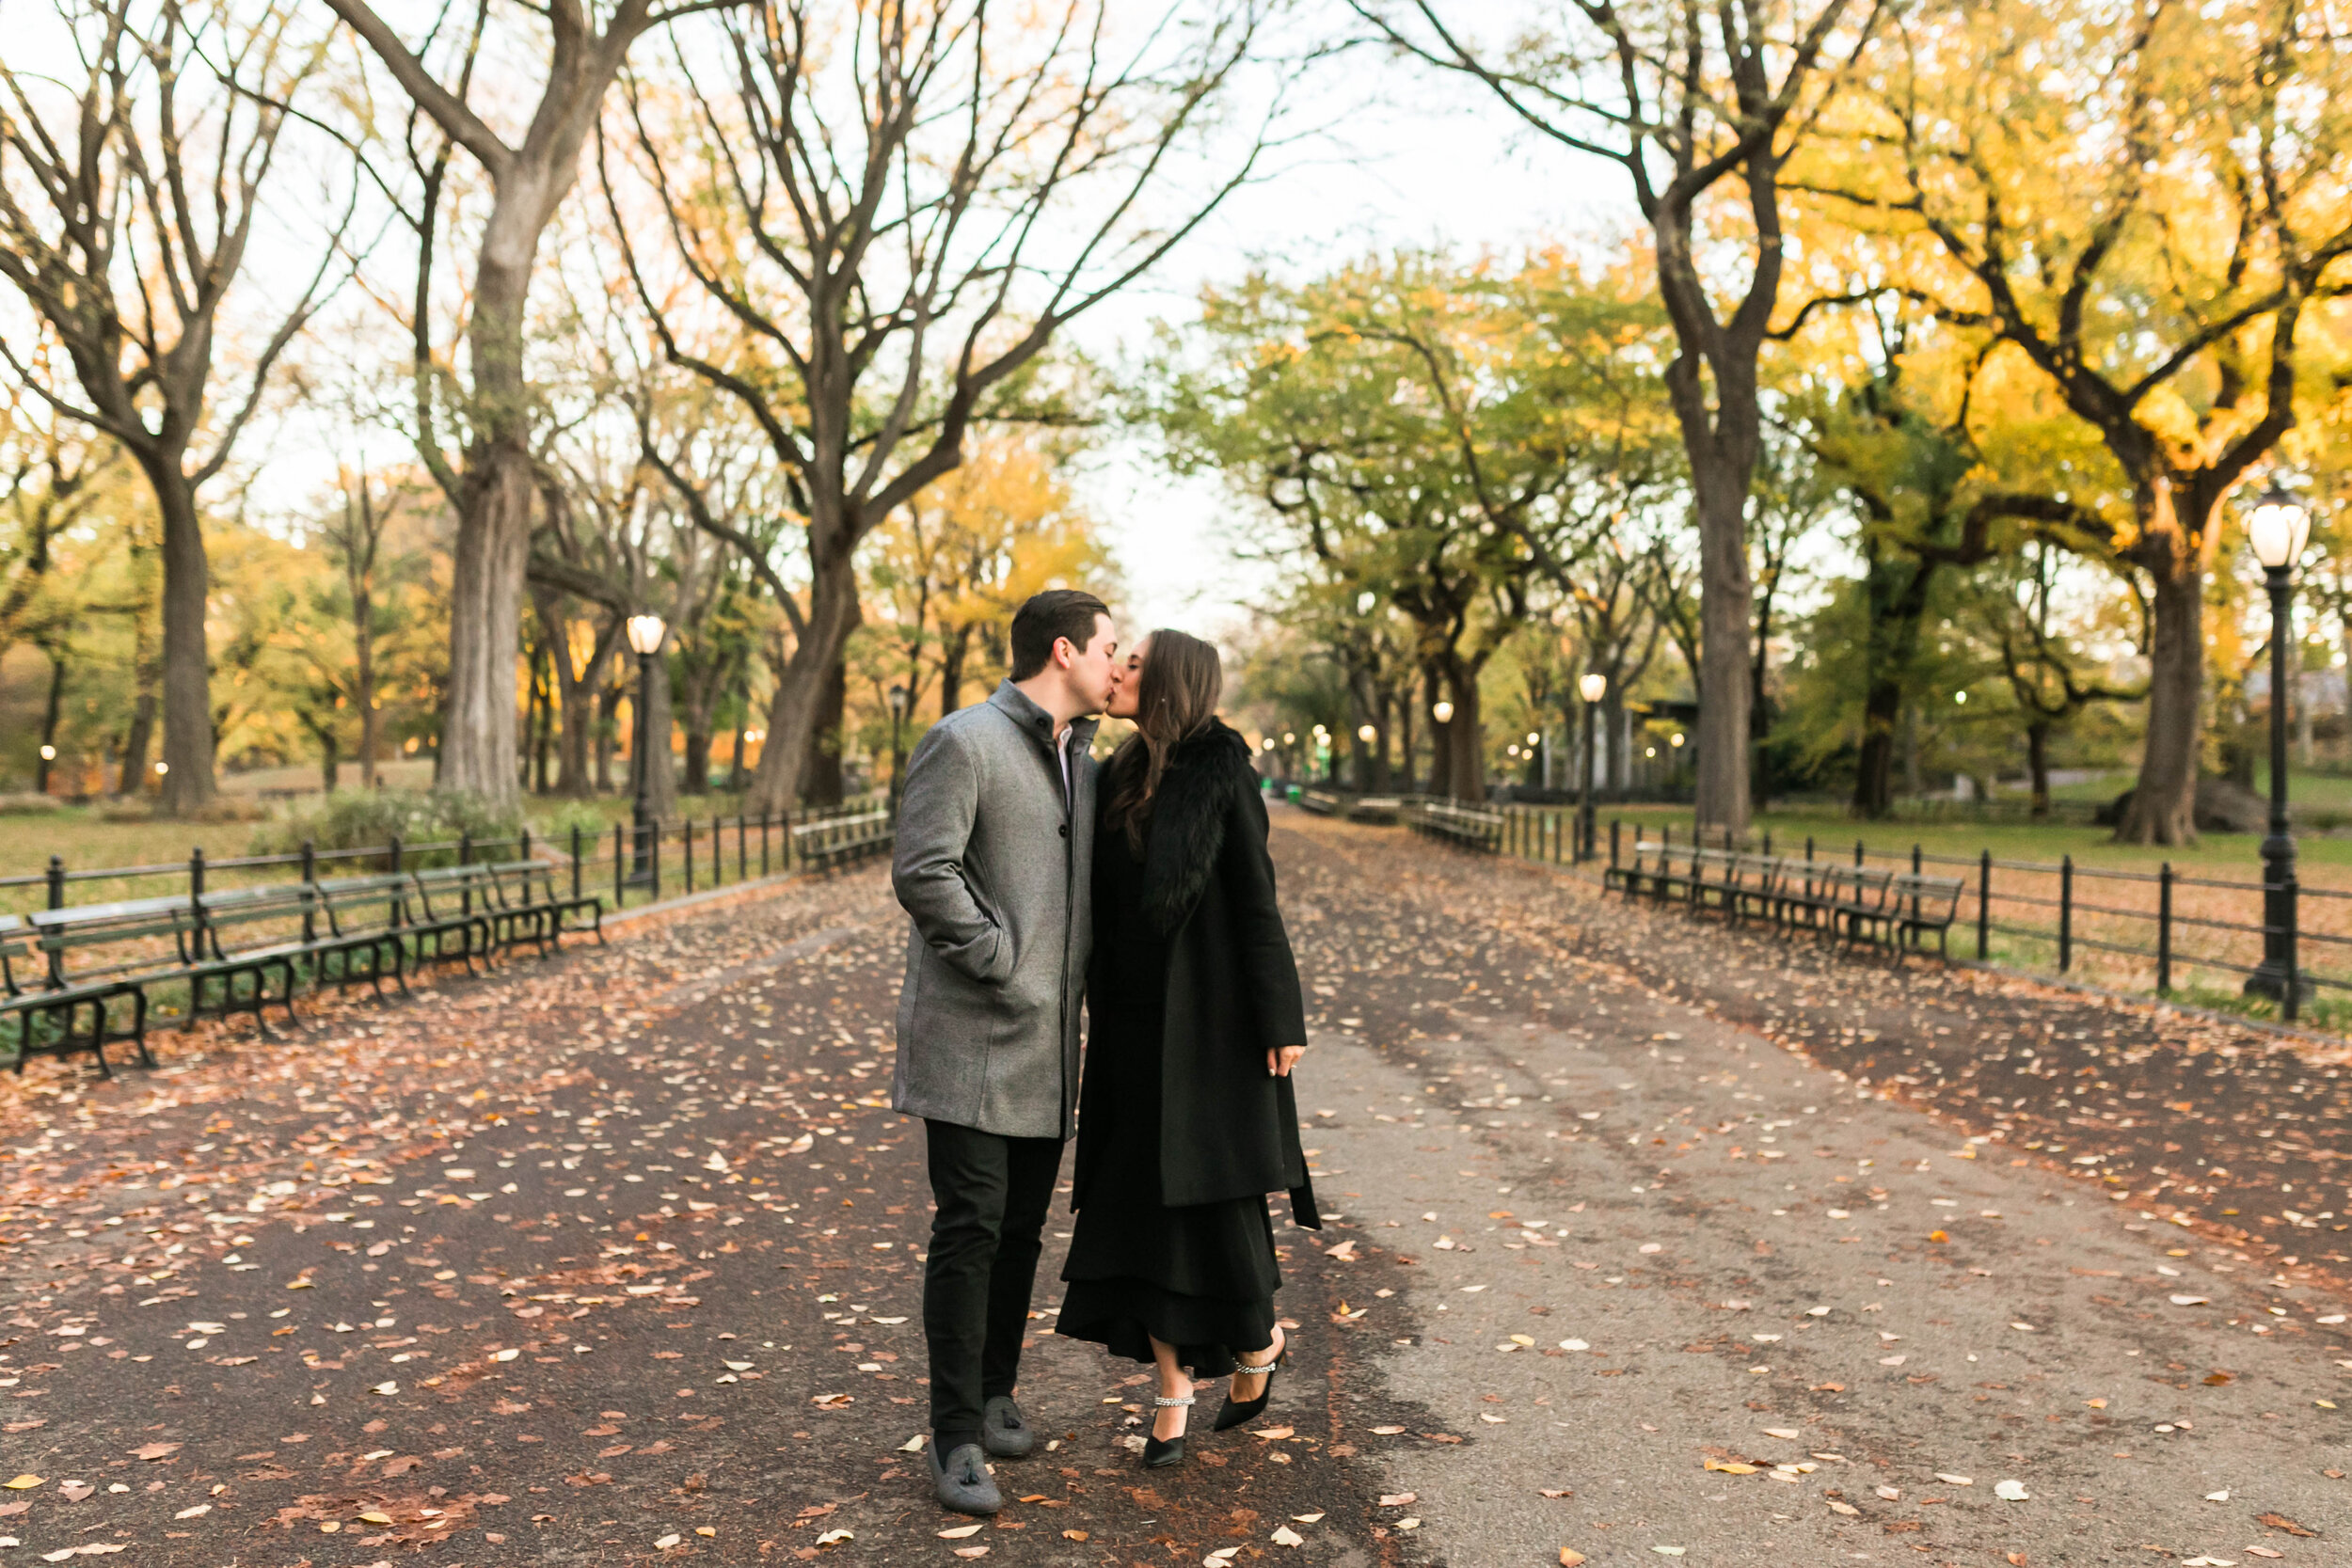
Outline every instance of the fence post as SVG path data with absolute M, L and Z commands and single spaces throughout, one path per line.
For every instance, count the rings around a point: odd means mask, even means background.
M 2285 917 L 2282 948 L 2282 956 L 2285 979 L 2281 1006 L 2284 1022 L 2293 1022 L 2298 1020 L 2301 980 L 2297 959 L 2299 879 L 2290 871 L 2282 888 Z
M 191 907 L 196 906 L 205 890 L 206 857 L 201 846 L 192 847 L 189 863 L 189 889 Z
M 63 908 L 65 904 L 66 878 L 66 868 L 61 856 L 54 853 L 49 857 L 46 875 L 47 880 L 47 907 L 54 910 Z
M 1804 859 L 1809 863 L 1815 859 L 1815 840 L 1812 834 L 1807 834 L 1805 841 Z
M 1620 836 L 1622 824 L 1621 819 L 1613 818 L 1611 826 L 1611 867 L 1615 870 L 1620 864 Z
M 1856 867 L 1863 867 L 1866 863 L 1866 847 L 1863 840 L 1857 839 L 1854 846 L 1854 863 Z
M 779 855 L 779 868 L 789 873 L 792 865 L 791 813 L 787 810 L 778 814 L 778 824 L 781 845 Z
M 2074 876 L 2074 864 L 2071 854 L 2062 857 L 2061 869 L 2058 942 L 2058 969 L 2061 974 L 2069 972 L 2071 965 L 2072 931 L 2072 897 Z
M 694 824 L 692 818 L 687 816 L 681 823 L 682 863 L 686 893 L 691 895 L 694 890 L 694 858 L 692 837 Z
M 760 817 L 761 835 L 761 859 L 763 878 L 770 874 L 770 840 L 769 836 L 770 812 L 764 807 Z
M 648 832 L 650 850 L 648 865 L 651 897 L 658 902 L 660 896 L 660 860 L 661 833 L 659 823 L 649 824 Z
M 570 826 L 570 895 L 575 902 L 582 897 L 582 877 L 581 859 L 582 838 L 580 824 L 576 821 Z
M 2156 975 L 2156 990 L 2159 995 L 2169 994 L 2171 989 L 2171 954 L 2173 872 L 2169 861 L 2161 864 L 2158 877 L 2159 894 Z
M 739 881 L 748 879 L 747 824 L 745 815 L 739 811 L 738 823 Z
M 712 884 L 714 889 L 722 885 L 723 881 L 723 837 L 722 817 L 714 813 L 711 829 L 711 836 L 713 859 Z
M 1763 832 L 1761 843 L 1761 854 L 1768 859 L 1772 857 L 1772 832 L 1768 826 Z
M 1921 846 L 1915 842 L 1911 856 L 1911 873 L 1915 878 L 1922 873 L 1923 862 Z
M 532 857 L 532 842 L 531 831 L 527 823 L 520 829 L 516 859 L 522 861 L 530 861 Z
M 470 864 L 472 848 L 470 832 L 462 832 L 459 846 L 459 864 Z
M 403 870 L 403 863 L 404 849 L 401 836 L 395 833 L 389 836 L 389 868 L 391 873 L 398 874 Z
M 314 887 L 316 879 L 315 844 L 313 840 L 306 838 L 303 842 L 301 865 L 302 880 L 307 888 Z M 306 944 L 315 941 L 315 912 L 312 899 L 306 894 L 303 917 L 303 939 Z
M 616 821 L 613 827 L 613 895 L 615 911 L 625 907 L 625 883 L 627 861 L 623 827 Z
M 1979 894 L 1979 905 L 1977 918 L 1977 944 L 1979 961 L 1989 959 L 1989 917 L 1990 883 L 1993 866 L 1990 848 L 1980 849 Z

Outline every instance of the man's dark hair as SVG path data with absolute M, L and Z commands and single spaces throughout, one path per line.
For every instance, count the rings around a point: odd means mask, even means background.
M 1108 616 L 1107 608 L 1098 597 L 1082 590 L 1054 589 L 1032 595 L 1016 611 L 1010 626 L 1011 679 L 1022 682 L 1035 675 L 1049 663 L 1056 641 L 1067 638 L 1076 649 L 1085 649 L 1095 637 L 1097 618 Z

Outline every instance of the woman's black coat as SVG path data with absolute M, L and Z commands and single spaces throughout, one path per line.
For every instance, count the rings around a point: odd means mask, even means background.
M 1277 899 L 1268 843 L 1269 822 L 1247 741 L 1220 721 L 1174 747 L 1152 805 L 1143 875 L 1145 915 L 1168 940 L 1163 1045 L 1160 1164 L 1164 1204 L 1178 1207 L 1288 1191 L 1295 1224 L 1321 1228 L 1298 1134 L 1294 1079 L 1266 1073 L 1267 1049 L 1307 1043 L 1302 991 Z M 1088 1073 L 1082 1085 L 1073 1210 L 1085 1201 L 1092 1165 L 1087 1128 L 1111 1125 L 1089 1104 L 1098 1075 Z M 1098 834 L 1120 831 L 1104 821 Z

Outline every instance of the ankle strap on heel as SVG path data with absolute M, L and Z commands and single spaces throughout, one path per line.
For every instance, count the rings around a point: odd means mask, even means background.
M 1164 1407 L 1177 1407 L 1193 1405 L 1196 1402 L 1190 1395 L 1181 1398 L 1154 1397 L 1152 1402 L 1155 1406 Z

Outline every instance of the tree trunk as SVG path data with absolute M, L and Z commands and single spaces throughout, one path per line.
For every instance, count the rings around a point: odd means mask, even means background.
M 367 574 L 354 570 L 351 575 L 355 645 L 355 699 L 358 705 L 360 724 L 359 761 L 361 787 L 368 790 L 376 789 L 381 718 L 376 699 L 373 655 L 373 610 L 372 589 Z
M 795 808 L 813 736 L 824 721 L 820 710 L 833 694 L 844 647 L 860 616 L 854 559 L 846 548 L 816 553 L 813 525 L 812 552 L 816 555 L 807 620 L 789 660 L 779 673 L 771 701 L 763 752 L 746 805 L 748 811 L 787 813 Z M 846 692 L 846 671 L 840 676 Z
M 1401 793 L 1409 794 L 1416 792 L 1417 768 L 1416 751 L 1416 708 L 1410 677 L 1405 681 L 1403 694 L 1395 703 L 1396 730 L 1401 774 L 1396 786 Z
M 1923 793 L 1919 743 L 1919 716 L 1916 703 L 1912 703 L 1904 708 L 1902 716 L 1902 740 L 1905 772 L 1905 790 L 1907 797 L 1915 800 Z
M 2154 587 L 2150 681 L 2143 762 L 2130 804 L 2116 833 L 2119 841 L 2148 845 L 2191 845 L 2197 841 L 2193 812 L 2198 768 L 2201 704 L 2203 572 L 2193 562 L 2185 569 L 2158 575 Z
M 1693 738 L 1696 748 L 1695 820 L 1700 829 L 1744 834 L 1750 819 L 1751 675 L 1748 670 L 1753 593 L 1745 541 L 1745 510 L 1754 460 L 1752 442 L 1718 439 L 1704 458 L 1693 449 L 1692 466 L 1701 553 L 1701 658 L 1698 683 L 1700 710 Z M 1718 418 L 1722 424 L 1737 424 L 1736 411 L 1726 406 Z M 1718 391 L 1724 404 L 1733 401 L 1729 391 Z
M 814 805 L 840 805 L 845 794 L 841 762 L 843 719 L 846 712 L 847 665 L 837 659 L 826 675 L 820 692 L 820 702 L 807 737 L 799 790 L 802 799 Z
M 2031 795 L 2031 818 L 2036 821 L 2045 820 L 2051 812 L 2048 758 L 2048 739 L 2052 724 L 2047 718 L 2038 717 L 2026 725 L 2027 757 Z
M 164 735 L 162 808 L 168 815 L 185 816 L 202 810 L 215 796 L 214 723 L 209 696 L 209 658 L 205 626 L 209 591 L 208 563 L 195 496 L 173 458 L 143 464 L 156 499 L 162 522 L 163 599 L 161 661 Z
M 55 744 L 61 713 L 62 699 L 68 668 L 62 650 L 54 644 L 43 644 L 43 651 L 52 665 L 40 737 L 40 749 L 37 753 L 35 793 L 46 796 L 49 792 L 54 765 Z
M 600 793 L 610 793 L 612 789 L 612 766 L 617 725 L 617 709 L 625 692 L 619 683 L 606 683 L 598 689 L 596 701 L 595 752 L 595 787 Z
M 943 719 L 961 706 L 961 693 L 964 683 L 964 669 L 973 628 L 966 625 L 940 635 L 941 682 L 940 714 Z
M 1447 673 L 1449 696 L 1454 704 L 1454 716 L 1445 728 L 1453 799 L 1472 804 L 1487 800 L 1484 769 L 1483 729 L 1477 670 L 1457 659 Z
M 1431 761 L 1428 793 L 1441 800 L 1454 799 L 1454 751 L 1451 739 L 1451 721 L 1440 721 L 1436 717 L 1435 706 L 1442 692 L 1441 676 L 1434 665 L 1424 669 L 1426 706 L 1431 712 L 1430 748 Z
M 690 714 L 684 731 L 684 747 L 682 789 L 685 794 L 694 796 L 707 795 L 709 789 L 709 761 L 713 736 L 707 721 Z
M 321 771 L 323 790 L 330 796 L 339 788 L 341 758 L 338 739 L 330 724 L 322 727 L 316 732 L 321 747 Z
M 732 737 L 732 751 L 728 778 L 728 788 L 731 793 L 741 793 L 746 782 L 745 759 L 747 728 L 744 713 L 748 707 L 748 698 L 739 712 Z
M 135 798 L 144 790 L 148 774 L 148 753 L 151 741 L 157 704 L 151 665 L 142 659 L 137 673 L 138 686 L 132 721 L 124 742 L 116 793 L 119 798 Z

